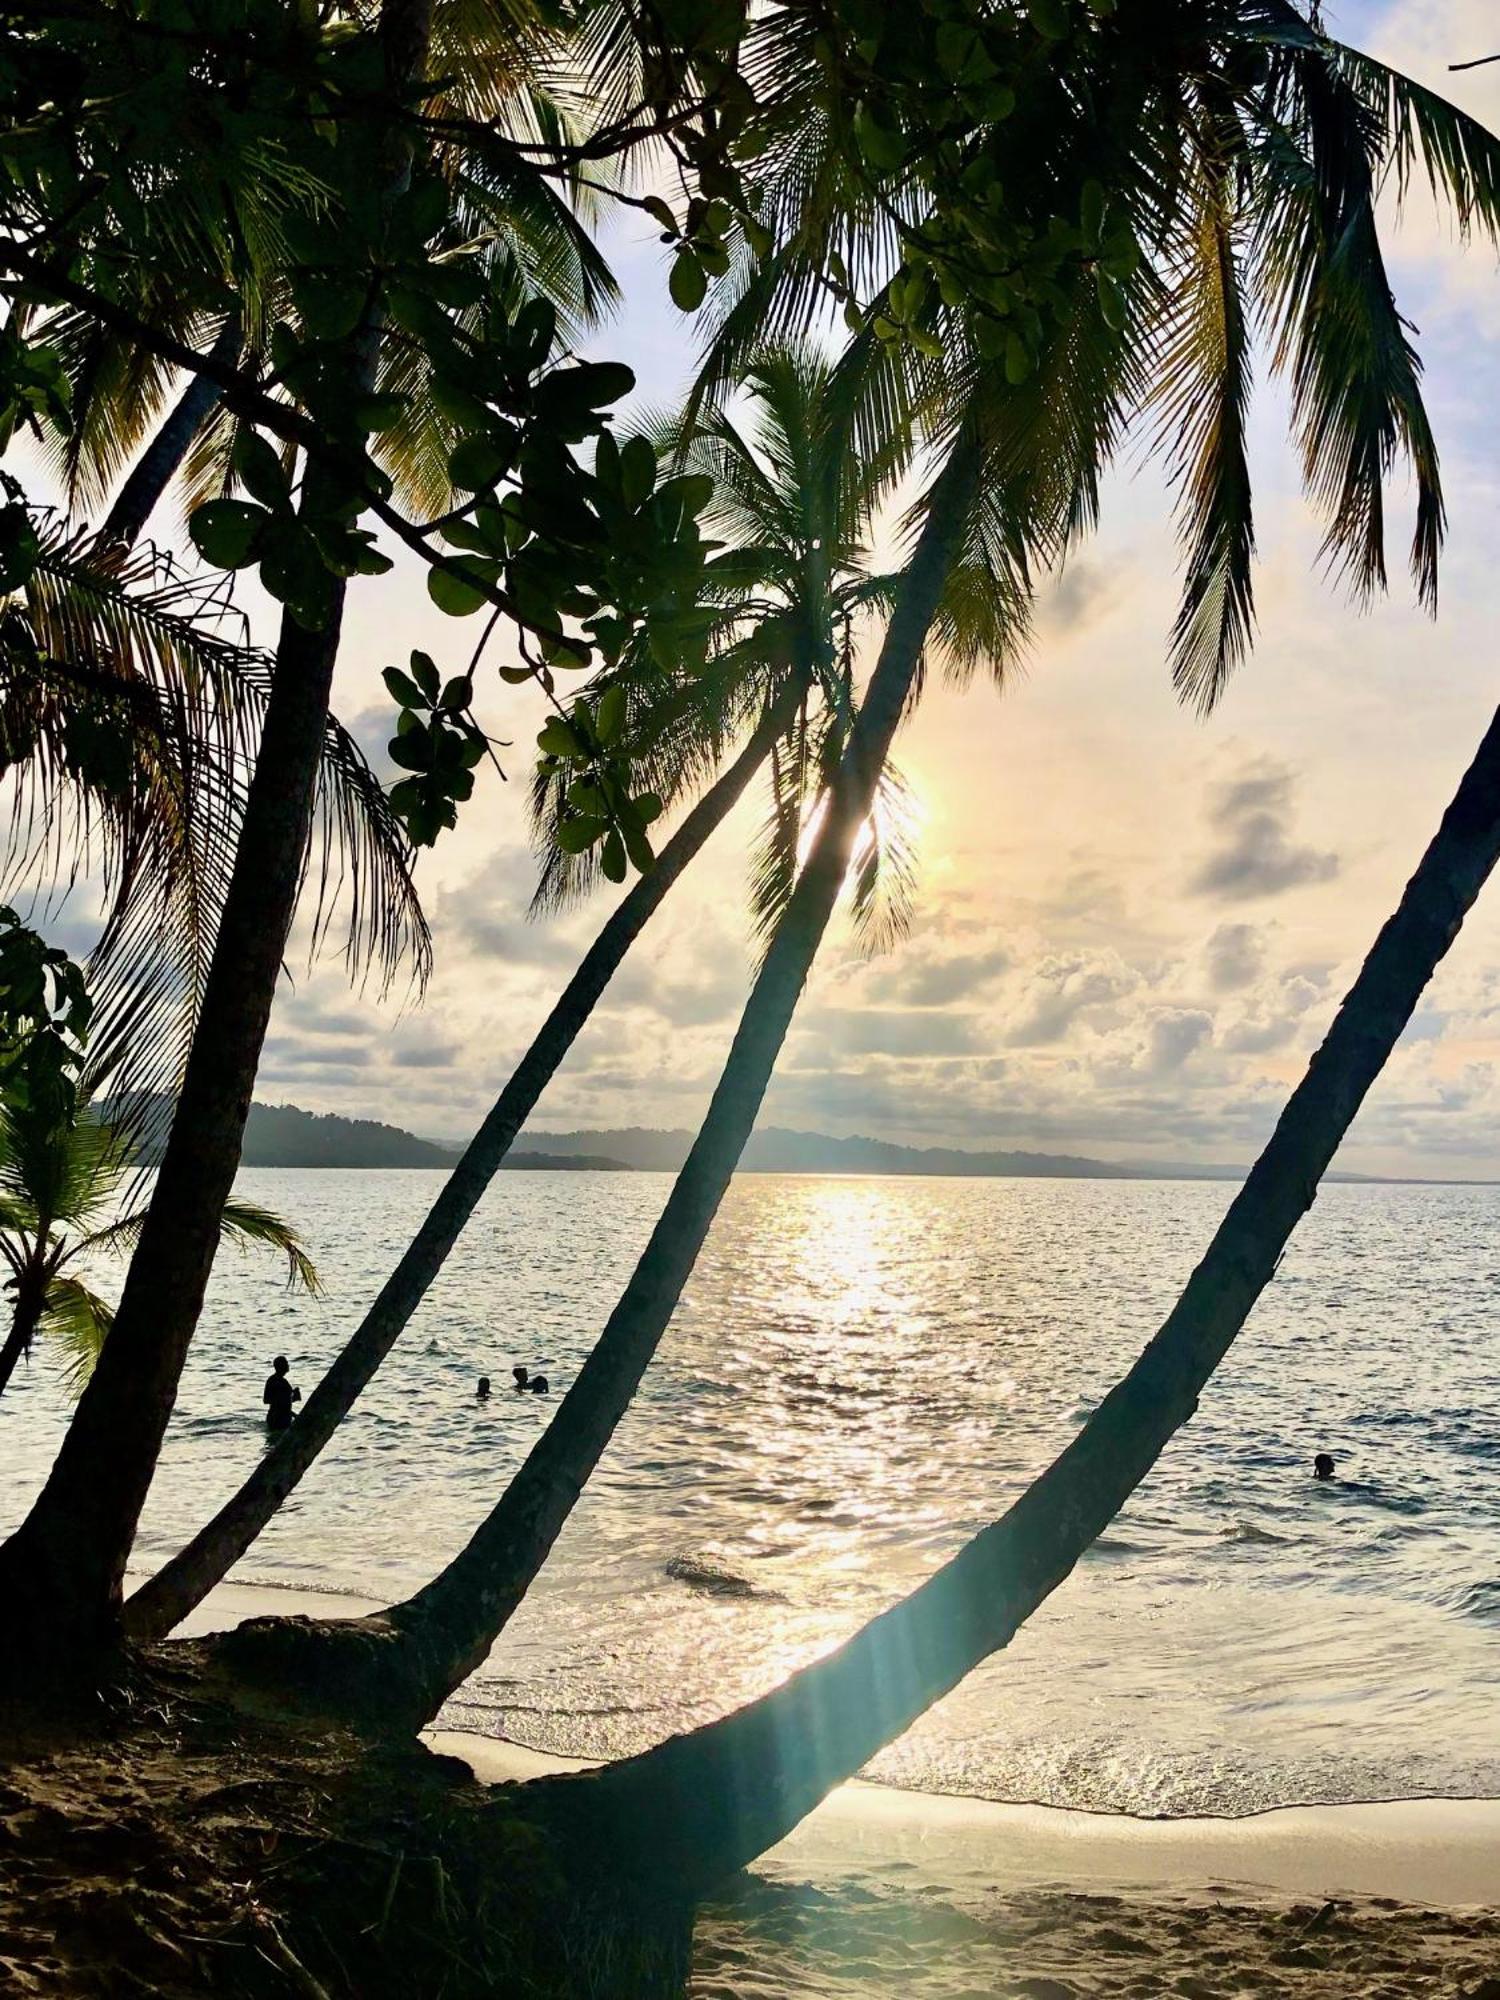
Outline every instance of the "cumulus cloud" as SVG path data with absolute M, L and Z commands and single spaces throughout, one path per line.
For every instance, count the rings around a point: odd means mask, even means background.
M 1171 1010 L 1157 1014 L 1150 1023 L 1147 1049 L 1144 1066 L 1148 1074 L 1159 1077 L 1178 1071 L 1198 1049 L 1211 1039 L 1213 1027 L 1211 1016 L 1200 1010 Z
M 1210 985 L 1215 992 L 1225 993 L 1242 989 L 1256 983 L 1264 964 L 1266 952 L 1264 934 L 1251 923 L 1219 925 L 1205 946 L 1206 968 Z
M 991 984 L 1010 967 L 1010 953 L 998 943 L 981 950 L 953 950 L 940 936 L 925 936 L 902 953 L 897 963 L 876 967 L 865 988 L 872 1000 L 902 1003 L 915 1007 L 942 1007 L 970 997 Z
M 1292 838 L 1294 776 L 1290 769 L 1269 759 L 1259 759 L 1240 775 L 1218 786 L 1211 798 L 1208 816 L 1215 845 L 1189 882 L 1192 893 L 1232 901 L 1274 896 L 1303 885 L 1331 880 L 1339 871 L 1339 856 L 1295 843 Z
M 1044 1046 L 1062 1041 L 1081 1014 L 1116 1003 L 1142 982 L 1140 973 L 1120 961 L 1092 961 L 1077 956 L 1047 959 L 1037 966 L 1021 1003 L 1021 1010 L 1004 1037 L 1010 1046 Z

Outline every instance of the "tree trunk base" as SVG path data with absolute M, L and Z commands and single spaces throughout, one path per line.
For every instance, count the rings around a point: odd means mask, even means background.
M 387 1614 L 347 1619 L 320 1619 L 297 1615 L 254 1618 L 195 1643 L 192 1649 L 209 1669 L 229 1674 L 245 1699 L 271 1703 L 276 1711 L 339 1724 L 379 1743 L 411 1738 L 431 1721 L 434 1708 L 421 1656 Z
M 174 1646 L 132 1665 L 127 1681 L 103 1696 L 57 1698 L 8 1711 L 0 1751 L 0 1984 L 19 1995 L 157 1995 L 163 1999 L 266 2000 L 294 1993 L 320 2000 L 401 2000 L 437 1992 L 455 2000 L 514 1993 L 542 2000 L 679 2000 L 687 1985 L 692 1907 L 627 1893 L 604 1867 L 582 1878 L 524 1805 L 525 1787 L 482 1787 L 459 1761 L 434 1755 L 412 1740 L 384 1743 L 275 1712 L 259 1690 L 247 1705 L 201 1656 Z

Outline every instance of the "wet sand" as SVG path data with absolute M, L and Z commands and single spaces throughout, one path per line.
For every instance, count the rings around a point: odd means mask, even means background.
M 1220 2000 L 1242 1995 L 1348 1996 L 1348 2000 L 1416 2000 L 1417 1995 L 1500 2000 L 1500 1800 L 1422 1800 L 1281 1809 L 1242 1819 L 1146 1820 L 911 1793 L 857 1782 L 841 1788 L 700 1919 L 693 2000 L 858 2000 L 897 1992 L 917 2000 L 1143 2000 L 1161 1994 Z M 191 1630 L 299 1608 L 329 1615 L 366 1608 L 356 1600 L 229 1584 L 203 1606 Z M 440 1730 L 427 1739 L 495 1783 L 577 1766 L 497 1739 Z

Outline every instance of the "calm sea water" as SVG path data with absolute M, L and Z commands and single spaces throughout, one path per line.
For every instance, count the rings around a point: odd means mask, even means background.
M 769 1687 L 925 1575 L 1048 1461 L 1155 1327 L 1210 1234 L 1232 1190 L 1195 1183 L 748 1178 L 737 1181 L 647 1383 L 528 1603 L 446 1719 L 549 1749 L 594 1756 L 628 1752 Z M 1195 1419 L 1123 1516 L 1022 1636 L 879 1760 L 873 1775 L 903 1785 L 1106 1810 L 1241 1813 L 1276 1804 L 1500 1790 L 1500 1188 L 1327 1188 Z M 243 1578 L 384 1596 L 413 1587 L 454 1551 L 498 1492 L 554 1405 L 504 1389 L 516 1360 L 568 1383 L 615 1297 L 667 1191 L 661 1176 L 504 1175 L 424 1309 L 319 1465 L 239 1569 Z M 263 1447 L 259 1386 L 277 1350 L 307 1388 L 355 1320 L 440 1182 L 427 1172 L 260 1172 L 244 1174 L 241 1189 L 298 1222 L 323 1266 L 326 1299 L 289 1297 L 268 1261 L 222 1256 L 142 1536 L 141 1557 L 164 1554 L 235 1486 Z M 13 1520 L 43 1472 L 68 1408 L 44 1354 L 0 1402 L 0 1520 Z M 1308 1475 L 1314 1450 L 1334 1452 L 1343 1480 L 1321 1488 Z M 497 1380 L 490 1405 L 473 1401 L 480 1371 Z

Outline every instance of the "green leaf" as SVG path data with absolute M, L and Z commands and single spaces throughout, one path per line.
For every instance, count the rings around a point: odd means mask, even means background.
M 618 830 L 611 829 L 604 839 L 600 854 L 600 866 L 607 879 L 616 884 L 624 882 L 627 872 L 627 860 L 625 846 Z
M 491 489 L 507 474 L 513 461 L 514 447 L 512 440 L 502 440 L 490 435 L 473 435 L 463 439 L 450 454 L 448 462 L 449 477 L 456 487 L 475 492 Z
M 685 247 L 677 251 L 669 277 L 669 293 L 674 303 L 685 313 L 692 313 L 702 304 L 707 292 L 707 275 L 697 257 Z M 612 879 L 623 879 L 623 874 Z
M 655 487 L 657 474 L 657 456 L 649 440 L 643 436 L 634 436 L 626 440 L 620 451 L 621 486 L 624 499 L 631 508 L 637 508 L 649 498 Z
M 624 688 L 616 684 L 607 688 L 599 701 L 595 726 L 600 742 L 607 745 L 617 737 L 626 719 L 626 698 Z
M 662 198 L 653 195 L 644 197 L 642 204 L 645 211 L 658 222 L 666 235 L 675 238 L 679 233 L 677 221 L 671 208 Z
M 404 730 L 391 739 L 387 747 L 392 761 L 403 768 L 416 772 L 423 772 L 429 769 L 433 761 L 433 739 L 431 731 L 424 725 L 418 724 L 409 730 Z
M 414 681 L 400 669 L 393 665 L 382 670 L 382 679 L 388 691 L 404 711 L 426 706 L 426 699 Z
M 367 292 L 364 283 L 340 278 L 314 277 L 300 273 L 293 281 L 294 295 L 305 330 L 316 340 L 339 340 L 351 334 L 358 324 L 365 307 Z
M 1095 266 L 1095 278 L 1101 314 L 1110 330 L 1118 332 L 1123 328 L 1128 317 L 1128 304 L 1126 294 L 1119 281 L 1101 266 Z
M 290 484 L 280 455 L 260 433 L 248 429 L 241 432 L 236 442 L 232 458 L 233 471 L 252 498 L 270 508 L 286 504 L 290 494 Z
M 443 687 L 439 705 L 442 710 L 448 713 L 459 713 L 469 708 L 473 700 L 473 681 L 467 674 L 451 678 Z
M 381 433 L 389 430 L 402 420 L 409 398 L 405 395 L 392 392 L 375 392 L 354 398 L 350 407 L 350 414 L 357 427 L 368 433 Z
M 413 675 L 427 702 L 432 703 L 437 701 L 441 684 L 441 676 L 435 663 L 426 652 L 414 649 L 409 657 Z
M 429 569 L 427 582 L 428 594 L 435 605 L 449 616 L 467 617 L 490 601 L 490 592 L 485 586 L 493 586 L 498 580 L 500 565 L 474 556 L 461 556 L 453 559 L 451 566 Z
M 252 503 L 229 499 L 209 501 L 194 510 L 188 524 L 190 537 L 203 558 L 215 567 L 236 570 L 250 566 L 257 560 L 264 527 L 269 519 L 266 509 Z
M 562 852 L 575 855 L 587 852 L 607 829 L 607 821 L 600 817 L 579 815 L 558 822 L 556 835 L 557 843 Z
M 1027 12 L 1033 26 L 1039 34 L 1048 39 L 1061 39 L 1067 36 L 1071 27 L 1067 0 L 1027 0 Z

